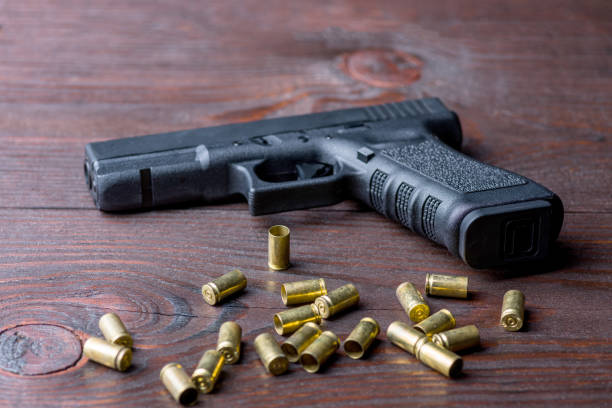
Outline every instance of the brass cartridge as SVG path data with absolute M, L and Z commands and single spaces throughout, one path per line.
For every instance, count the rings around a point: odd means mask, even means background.
M 132 350 L 129 348 L 124 346 L 111 343 L 99 338 L 94 337 L 90 337 L 85 343 L 83 347 L 83 352 L 90 360 L 119 371 L 124 371 L 131 365 L 132 355 Z
M 284 270 L 289 268 L 290 264 L 290 230 L 288 227 L 281 225 L 276 225 L 269 228 L 268 233 L 268 264 L 271 269 L 276 270 Z
M 428 340 L 427 336 L 404 323 L 399 321 L 395 321 L 388 326 L 387 333 L 387 337 L 392 343 L 415 356 L 421 362 L 431 368 L 449 377 L 457 376 L 462 368 L 463 363 L 461 357 L 450 351 L 440 347 Z
M 415 346 L 418 341 L 426 337 L 423 333 L 411 327 L 406 323 L 399 321 L 394 321 L 388 326 L 387 333 L 387 337 L 393 344 L 410 353 L 411 354 L 415 355 Z
M 224 353 L 214 350 L 207 350 L 198 363 L 191 377 L 192 382 L 198 389 L 202 393 L 208 393 L 212 391 L 218 379 L 225 361 Z
M 425 291 L 427 295 L 455 298 L 468 298 L 468 277 L 462 276 L 455 276 L 436 274 L 427 274 L 426 277 Z
M 107 313 L 101 317 L 99 321 L 99 327 L 103 335 L 108 342 L 115 344 L 121 345 L 132 348 L 133 341 L 131 336 L 125 327 L 119 316 L 114 313 Z
M 247 284 L 246 276 L 238 269 L 235 269 L 210 282 L 202 286 L 202 294 L 206 302 L 211 305 L 214 305 L 231 295 L 245 288 Z
M 432 337 L 432 341 L 438 345 L 446 349 L 454 352 L 474 347 L 480 344 L 479 330 L 474 324 L 434 334 Z
M 517 331 L 522 328 L 524 319 L 524 308 L 525 298 L 523 292 L 516 290 L 509 290 L 504 295 L 500 323 L 506 331 Z
M 198 394 L 197 390 L 189 377 L 180 364 L 176 363 L 168 363 L 160 370 L 160 378 L 166 388 L 175 400 L 176 401 L 183 405 L 193 405 L 197 400 Z
M 369 317 L 365 317 L 359 322 L 344 342 L 343 347 L 346 354 L 353 359 L 358 359 L 362 357 L 373 342 L 380 331 L 380 327 L 377 321 Z
M 326 319 L 338 313 L 355 305 L 359 302 L 359 293 L 353 284 L 347 284 L 330 292 L 326 295 L 321 296 L 316 299 L 314 304 L 315 304 L 321 316 Z
M 289 337 L 281 346 L 281 348 L 290 362 L 297 362 L 303 351 L 315 340 L 320 336 L 322 332 L 319 326 L 311 321 L 305 324 Z
M 233 364 L 237 362 L 240 356 L 242 328 L 238 324 L 232 321 L 227 321 L 220 326 L 216 350 L 222 352 L 225 358 L 225 364 Z
M 275 314 L 273 318 L 274 325 L 276 332 L 280 335 L 284 335 L 293 333 L 307 322 L 321 323 L 321 317 L 318 310 L 314 304 L 310 304 L 288 309 Z
M 441 310 L 435 313 L 414 326 L 415 329 L 419 330 L 425 334 L 426 334 L 429 339 L 433 334 L 452 329 L 454 328 L 456 323 L 454 318 L 449 310 L 445 309 L 441 309 Z
M 340 343 L 338 338 L 332 331 L 324 331 L 321 335 L 306 348 L 300 357 L 300 363 L 307 372 L 314 373 L 318 371 L 323 363 L 339 348 Z
M 281 285 L 281 296 L 282 300 L 285 305 L 293 305 L 313 302 L 316 298 L 327 294 L 326 285 L 324 279 L 316 279 L 312 280 L 309 280 L 285 283 L 286 284 Z
M 411 282 L 404 282 L 397 287 L 396 292 L 396 297 L 408 315 L 411 321 L 417 323 L 423 320 L 429 316 L 430 312 L 429 306 L 425 302 L 422 296 Z
M 262 333 L 255 338 L 254 343 L 255 349 L 263 365 L 268 373 L 275 376 L 283 374 L 288 368 L 289 363 L 287 358 L 282 351 L 280 347 L 272 335 L 268 333 Z
M 423 338 L 416 346 L 416 356 L 419 361 L 431 368 L 448 377 L 456 377 L 461 372 L 463 363 L 462 358 L 458 355 L 451 351 L 443 348 L 434 343 Z

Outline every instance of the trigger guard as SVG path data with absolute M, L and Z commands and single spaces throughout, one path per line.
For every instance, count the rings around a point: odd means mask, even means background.
M 232 164 L 230 168 L 230 187 L 233 193 L 241 194 L 247 199 L 251 215 L 259 215 L 336 204 L 346 198 L 346 189 L 344 185 L 344 168 L 341 164 L 337 165 L 337 170 L 333 175 L 329 176 L 278 182 L 267 182 L 257 177 L 255 169 L 263 160 L 252 161 Z

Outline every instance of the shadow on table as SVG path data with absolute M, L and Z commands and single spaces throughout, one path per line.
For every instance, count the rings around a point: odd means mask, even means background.
M 555 242 L 552 246 L 548 258 L 542 261 L 536 262 L 521 263 L 491 271 L 493 276 L 499 279 L 510 278 L 542 274 L 553 272 L 562 269 L 567 269 L 575 266 L 580 263 L 580 258 L 572 249 L 572 248 L 561 242 Z

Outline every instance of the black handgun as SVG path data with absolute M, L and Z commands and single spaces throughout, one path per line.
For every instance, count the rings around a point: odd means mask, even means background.
M 88 144 L 85 149 L 85 177 L 95 203 L 103 211 L 145 209 L 187 202 L 214 202 L 240 195 L 246 198 L 251 214 L 255 215 L 329 205 L 351 198 L 364 202 L 375 210 L 443 246 L 473 267 L 482 268 L 545 258 L 562 225 L 563 207 L 559 197 L 544 187 L 520 175 L 476 161 L 457 151 L 463 139 L 458 115 L 446 108 L 439 99 L 429 98 L 371 106 L 128 138 Z

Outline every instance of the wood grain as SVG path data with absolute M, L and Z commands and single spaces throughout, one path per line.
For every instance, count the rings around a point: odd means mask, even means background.
M 202 352 L 216 343 L 216 332 L 223 321 L 233 319 L 244 327 L 244 357 L 239 365 L 227 367 L 218 392 L 202 399 L 206 405 L 241 404 L 256 406 L 281 406 L 293 400 L 298 406 L 310 404 L 324 390 L 339 389 L 320 400 L 338 405 L 356 403 L 373 394 L 386 404 L 399 404 L 404 397 L 419 403 L 459 405 L 466 403 L 485 404 L 496 395 L 522 390 L 517 402 L 551 401 L 561 392 L 571 401 L 589 402 L 589 398 L 608 391 L 612 365 L 608 309 L 610 289 L 612 215 L 569 214 L 560 240 L 567 267 L 557 271 L 521 270 L 514 276 L 472 270 L 432 244 L 374 213 L 357 211 L 305 211 L 251 218 L 245 208 L 236 210 L 208 209 L 169 210 L 115 217 L 92 211 L 57 210 L 1 210 L 1 225 L 12 223 L 20 228 L 3 232 L 2 265 L 0 316 L 4 325 L 54 323 L 87 335 L 98 335 L 97 319 L 110 309 L 120 314 L 136 340 L 135 367 L 123 375 L 82 360 L 63 372 L 31 379 L 26 377 L 3 376 L 2 395 L 32 405 L 46 389 L 64 383 L 74 384 L 76 390 L 59 396 L 65 404 L 81 405 L 86 398 L 90 403 L 108 405 L 131 404 L 123 398 L 136 398 L 144 404 L 166 404 L 167 398 L 156 376 L 165 362 L 179 360 L 190 370 Z M 345 338 L 361 316 L 373 316 L 385 328 L 392 320 L 407 319 L 394 297 L 395 286 L 407 279 L 423 288 L 426 271 L 467 274 L 476 293 L 469 301 L 427 298 L 432 309 L 451 308 L 460 325 L 475 323 L 481 328 L 483 349 L 465 355 L 465 377 L 453 381 L 442 378 L 382 339 L 366 360 L 354 361 L 339 355 L 323 375 L 310 375 L 295 365 L 285 378 L 268 378 L 251 348 L 255 335 L 272 328 L 272 314 L 283 309 L 279 285 L 286 281 L 324 276 L 332 288 L 351 281 L 361 290 L 361 308 L 328 322 L 326 326 Z M 245 271 L 249 281 L 247 292 L 220 307 L 212 307 L 202 302 L 199 286 L 235 266 Z M 266 270 L 266 226 L 276 223 L 288 224 L 293 230 L 293 268 L 284 273 Z M 525 332 L 506 333 L 497 326 L 503 291 L 512 288 L 523 290 L 527 297 L 528 325 Z M 295 401 L 295 383 L 304 385 Z M 27 398 L 19 395 L 25 386 L 29 390 Z M 383 244 L 375 237 L 389 237 Z
M 383 1 L 292 2 L 247 0 L 215 2 L 102 0 L 90 5 L 76 0 L 0 0 L 0 206 L 0 406 L 173 406 L 158 377 L 163 364 L 177 360 L 191 370 L 202 353 L 215 345 L 217 328 L 225 320 L 236 320 L 244 329 L 244 352 L 239 364 L 226 367 L 217 391 L 200 399 L 201 406 L 477 406 L 605 406 L 612 403 L 612 329 L 609 308 L 612 297 L 612 128 L 612 84 L 610 80 L 612 13 L 607 1 L 490 2 L 473 0 L 434 2 Z M 431 243 L 356 203 L 252 218 L 243 203 L 116 215 L 95 211 L 82 175 L 83 148 L 91 141 L 436 95 L 460 114 L 465 135 L 464 150 L 477 159 L 519 172 L 558 192 L 566 207 L 566 220 L 551 262 L 503 271 L 473 270 Z M 272 330 L 272 315 L 283 308 L 279 293 L 282 282 L 323 276 L 331 289 L 352 281 L 362 293 L 360 307 L 325 323 L 343 339 L 366 314 L 379 320 L 384 331 L 366 359 L 354 361 L 339 353 L 321 374 L 310 375 L 294 364 L 288 374 L 274 379 L 265 374 L 251 344 L 257 334 Z M 390 321 L 407 319 L 394 297 L 395 286 L 408 279 L 422 289 L 427 271 L 467 275 L 476 294 L 468 301 L 428 297 L 431 309 L 450 308 L 460 325 L 475 323 L 481 330 L 482 348 L 464 355 L 464 376 L 448 381 L 389 343 L 383 334 Z M 135 338 L 134 366 L 125 374 L 86 361 L 79 348 L 88 335 L 98 335 L 97 318 L 109 311 L 118 312 Z M 200 285 L 236 266 L 247 274 L 248 290 L 219 307 L 206 305 L 200 295 Z M 266 268 L 266 227 L 280 223 L 292 228 L 292 269 L 273 273 Z M 506 333 L 498 325 L 502 295 L 509 288 L 521 289 L 527 296 L 527 325 L 523 332 Z

